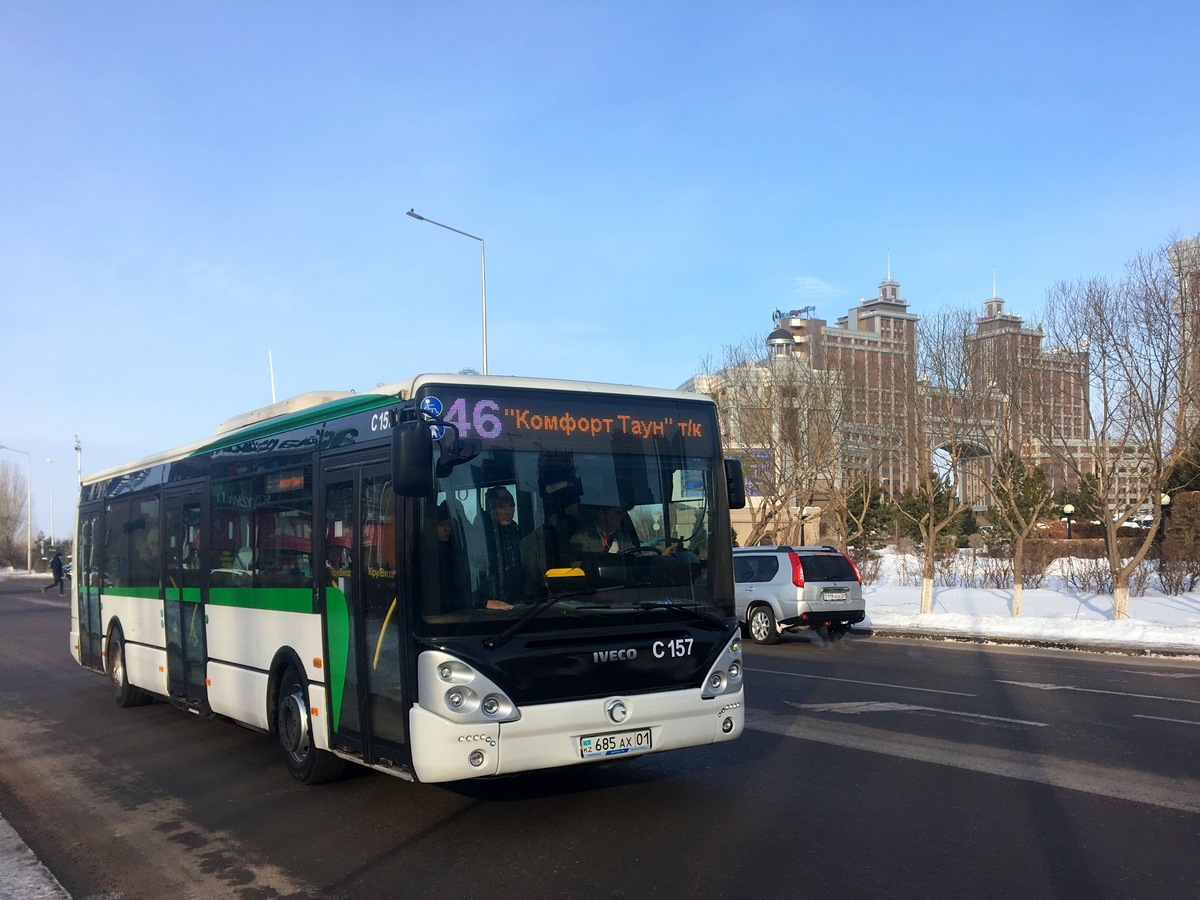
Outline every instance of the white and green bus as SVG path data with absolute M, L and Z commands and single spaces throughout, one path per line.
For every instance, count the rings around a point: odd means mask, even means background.
M 743 729 L 742 654 L 733 601 L 729 508 L 745 503 L 740 465 L 721 456 L 715 406 L 705 397 L 684 392 L 520 378 L 428 374 L 366 394 L 309 394 L 223 422 L 214 438 L 88 477 L 81 483 L 70 646 L 79 664 L 109 675 L 117 704 L 130 707 L 156 699 L 276 735 L 290 773 L 305 784 L 333 779 L 349 760 L 410 779 L 438 782 L 572 765 L 735 739 Z

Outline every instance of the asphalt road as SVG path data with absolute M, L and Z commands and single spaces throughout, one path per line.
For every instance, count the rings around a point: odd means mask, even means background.
M 0 582 L 0 812 L 76 899 L 107 897 L 727 897 L 1195 897 L 1200 872 L 1200 663 L 858 637 L 827 648 L 798 639 L 747 651 L 748 732 L 736 743 L 644 757 L 626 762 L 452 786 L 416 785 L 365 770 L 334 784 L 307 789 L 288 778 L 270 738 L 219 720 L 203 720 L 161 704 L 125 710 L 114 706 L 106 679 L 77 667 L 68 656 L 66 603 L 16 579 Z

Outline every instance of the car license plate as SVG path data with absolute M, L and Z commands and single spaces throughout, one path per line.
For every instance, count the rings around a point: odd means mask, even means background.
M 845 590 L 825 590 L 822 595 L 822 599 L 829 601 L 844 601 L 848 599 L 848 592 Z
M 645 752 L 651 749 L 651 728 L 584 736 L 580 738 L 580 748 L 581 758 L 586 759 L 615 755 Z

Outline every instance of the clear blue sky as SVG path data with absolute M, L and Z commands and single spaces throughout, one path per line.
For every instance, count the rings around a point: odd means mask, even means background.
M 279 398 L 315 389 L 361 390 L 418 373 L 481 365 L 479 244 L 403 215 L 409 209 L 486 239 L 490 372 L 678 386 L 724 345 L 770 331 L 772 310 L 813 305 L 830 322 L 876 290 L 889 265 L 916 314 L 958 305 L 979 309 L 995 281 L 1010 310 L 1037 322 L 1047 288 L 1058 280 L 1117 273 L 1132 254 L 1200 231 L 1200 71 L 1195 62 L 1200 9 L 1194 2 L 979 3 L 671 2 L 27 2 L 0 0 L 0 312 L 4 383 L 0 401 L 0 442 L 33 453 L 34 529 L 50 530 L 50 472 L 58 536 L 74 521 L 75 435 L 81 437 L 85 474 L 210 435 L 221 419 L 270 403 L 269 350 Z M 0 453 L 24 472 L 25 456 Z

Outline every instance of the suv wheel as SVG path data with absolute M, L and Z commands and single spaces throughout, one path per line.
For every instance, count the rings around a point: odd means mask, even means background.
M 765 605 L 760 605 L 753 608 L 748 615 L 748 629 L 752 640 L 759 644 L 775 644 L 779 639 L 779 633 L 776 623 L 775 617 L 771 608 Z

